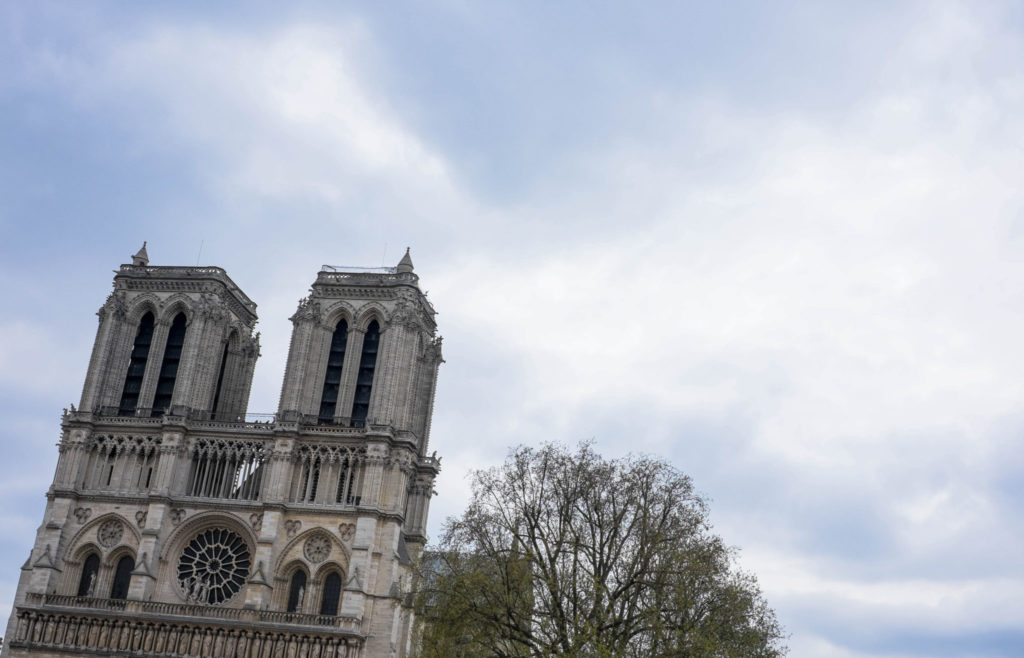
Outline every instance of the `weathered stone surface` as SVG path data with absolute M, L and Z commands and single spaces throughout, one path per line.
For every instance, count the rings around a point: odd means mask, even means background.
M 324 267 L 292 319 L 294 326 L 279 408 L 274 415 L 245 413 L 259 347 L 254 304 L 219 267 L 151 267 L 145 247 L 115 274 L 113 292 L 103 307 L 80 405 L 64 412 L 58 464 L 32 554 L 23 567 L 3 656 L 144 655 L 379 657 L 409 655 L 411 616 L 400 590 L 411 583 L 407 556 L 423 548 L 428 507 L 440 461 L 427 452 L 434 390 L 441 354 L 432 307 L 421 291 L 408 254 L 398 267 L 366 271 Z M 174 318 L 184 313 L 187 327 L 179 349 L 169 338 Z M 340 321 L 347 330 L 343 360 L 330 348 Z M 149 344 L 138 338 L 145 314 L 153 315 Z M 375 322 L 378 338 L 373 346 L 366 337 Z

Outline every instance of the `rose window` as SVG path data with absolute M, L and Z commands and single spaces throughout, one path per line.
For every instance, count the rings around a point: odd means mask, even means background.
M 228 600 L 240 591 L 248 575 L 251 563 L 249 550 L 245 542 L 236 533 L 223 529 L 209 529 L 202 532 L 188 543 L 179 560 L 177 570 L 179 583 L 184 590 L 188 601 L 203 604 L 219 604 Z
M 97 534 L 97 538 L 101 546 L 109 548 L 115 545 L 121 540 L 124 531 L 124 527 L 120 520 L 114 519 L 110 519 L 103 522 L 99 527 Z
M 310 562 L 315 564 L 323 561 L 328 557 L 331 547 L 331 543 L 329 538 L 321 534 L 317 534 L 307 540 L 304 547 L 304 553 L 306 557 Z

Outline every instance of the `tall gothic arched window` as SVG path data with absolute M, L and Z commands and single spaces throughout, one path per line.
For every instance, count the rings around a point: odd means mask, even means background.
M 98 575 L 100 560 L 98 554 L 92 552 L 85 560 L 83 565 L 77 592 L 77 596 L 94 596 L 96 581 Z
M 154 330 L 154 315 L 148 311 L 141 319 L 137 331 L 124 384 L 122 395 L 119 405 L 118 415 L 125 416 L 133 415 L 137 406 L 143 378 L 145 371 Z
M 379 323 L 375 320 L 370 323 L 365 333 L 357 378 L 352 413 L 352 427 L 364 427 L 367 418 L 379 342 Z
M 305 596 L 307 579 L 306 573 L 302 569 L 298 569 L 293 575 L 290 584 L 287 605 L 287 612 L 302 612 L 302 609 Z
M 318 419 L 319 424 L 328 424 L 332 422 L 334 417 L 339 391 L 347 341 L 348 326 L 346 321 L 342 319 L 338 323 L 333 333 L 325 376 Z
M 134 560 L 131 556 L 127 555 L 119 560 L 115 570 L 114 581 L 111 589 L 110 598 L 123 600 L 127 598 L 130 583 L 131 573 L 134 569 L 135 565 Z
M 229 354 L 229 344 L 225 343 L 222 355 L 213 403 L 211 408 L 214 419 L 218 419 L 217 415 L 221 394 L 226 366 Z
M 160 371 L 153 405 L 152 416 L 162 416 L 171 405 L 174 388 L 186 332 L 186 317 L 184 313 L 179 313 L 172 322 L 168 336 Z
M 341 580 L 340 576 L 337 572 L 333 572 L 328 575 L 324 581 L 320 609 L 320 614 L 333 616 L 337 615 L 341 589 Z

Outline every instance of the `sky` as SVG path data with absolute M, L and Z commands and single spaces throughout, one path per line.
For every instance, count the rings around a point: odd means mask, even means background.
M 115 270 L 147 240 L 152 265 L 220 265 L 258 305 L 262 342 L 249 411 L 276 411 L 293 312 L 322 265 L 394 266 L 408 246 L 445 340 L 431 441 L 443 460 L 431 512 L 431 536 L 466 503 L 470 470 L 500 464 L 513 445 L 589 441 L 608 458 L 637 452 L 663 457 L 688 474 L 709 502 L 714 529 L 738 552 L 786 629 L 794 658 L 1024 656 L 1024 66 L 1024 8 L 1016 2 L 478 3 L 442 0 L 434 3 L 0 3 L 0 473 L 0 618 L 5 620 L 53 478 L 61 409 L 79 398 L 101 306 Z

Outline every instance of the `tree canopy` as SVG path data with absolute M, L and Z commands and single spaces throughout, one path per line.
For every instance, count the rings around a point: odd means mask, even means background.
M 556 443 L 537 448 L 517 447 L 502 466 L 473 473 L 471 501 L 461 517 L 448 519 L 438 549 L 425 554 L 418 606 L 423 625 L 419 653 L 425 658 L 560 656 L 588 657 L 774 657 L 786 654 L 782 627 L 761 595 L 755 577 L 736 568 L 734 551 L 711 531 L 706 502 L 693 491 L 691 480 L 665 461 L 641 456 L 604 460 L 586 443 L 574 452 Z

